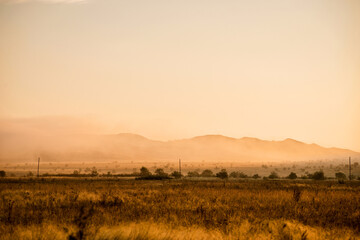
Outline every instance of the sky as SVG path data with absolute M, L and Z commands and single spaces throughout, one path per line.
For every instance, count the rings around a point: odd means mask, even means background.
M 316 143 L 328 147 L 336 146 L 360 151 L 360 1 L 353 0 L 129 0 L 0 0 L 0 118 L 9 120 L 50 118 L 55 121 L 72 118 L 99 122 L 102 127 L 96 130 L 109 133 L 128 132 L 140 134 L 152 139 L 165 140 L 179 139 L 208 134 L 219 134 L 238 138 L 246 136 L 270 140 L 292 138 L 309 143 Z

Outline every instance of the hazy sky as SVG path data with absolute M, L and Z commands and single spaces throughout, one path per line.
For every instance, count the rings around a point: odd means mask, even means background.
M 0 118 L 30 118 L 44 116 L 64 116 L 89 117 L 103 122 L 105 131 L 138 133 L 153 139 L 174 139 L 206 134 L 221 134 L 234 137 L 249 136 L 272 140 L 293 138 L 310 143 L 314 142 L 326 146 L 345 147 L 360 151 L 360 0 L 354 0 L 119 0 L 33 0 L 0 0 Z

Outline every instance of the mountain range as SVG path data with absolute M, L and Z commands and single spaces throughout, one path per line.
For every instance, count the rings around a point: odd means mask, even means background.
M 327 148 L 314 144 L 308 144 L 288 138 L 282 141 L 268 141 L 249 137 L 237 138 L 233 138 L 220 135 L 209 135 L 193 137 L 193 138 L 170 141 L 155 141 L 136 134 L 124 133 L 113 135 L 79 134 L 48 135 L 44 134 L 37 135 L 24 133 L 8 133 L 4 132 L 0 134 L 0 160 L 2 163 L 11 162 L 21 162 L 32 161 L 34 157 L 41 156 L 44 161 L 66 162 L 75 161 L 93 161 L 100 162 L 121 161 L 125 162 L 134 161 L 144 162 L 149 161 L 173 161 L 180 158 L 185 161 L 194 162 L 233 162 L 240 163 L 294 161 L 321 160 L 326 160 L 343 159 L 350 156 L 360 158 L 360 153 L 345 149 L 337 148 Z

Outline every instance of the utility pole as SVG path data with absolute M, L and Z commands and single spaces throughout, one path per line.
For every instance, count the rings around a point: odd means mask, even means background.
M 39 174 L 39 172 L 40 158 L 41 157 L 38 157 L 38 163 L 37 176 L 37 177 L 41 176 Z
M 349 180 L 351 180 L 351 157 L 349 157 Z
M 181 159 L 179 159 L 179 171 L 181 177 Z

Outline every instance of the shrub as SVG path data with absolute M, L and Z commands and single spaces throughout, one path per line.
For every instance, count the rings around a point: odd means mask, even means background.
M 324 172 L 322 171 L 318 171 L 313 174 L 312 175 L 312 179 L 317 180 L 323 180 L 325 179 Z
M 233 178 L 237 178 L 238 177 L 237 172 L 231 172 L 229 175 L 229 177 Z
M 2 170 L 0 172 L 0 177 L 5 177 L 6 176 L 6 172 Z
M 256 179 L 260 178 L 259 174 L 255 174 L 251 177 L 255 179 Z
M 296 173 L 292 172 L 291 172 L 287 178 L 290 179 L 296 179 L 297 177 Z
M 179 172 L 177 171 L 175 171 L 171 173 L 171 176 L 177 179 L 181 178 L 182 176 L 183 175 Z
M 93 167 L 91 171 L 91 176 L 98 176 L 99 174 L 96 168 L 97 167 Z
M 337 172 L 336 174 L 335 172 L 335 177 L 340 180 L 345 180 L 347 178 L 345 174 L 342 172 Z
M 276 179 L 280 177 L 279 176 L 274 170 L 273 173 L 272 171 L 268 178 L 272 179 Z
M 151 176 L 151 172 L 145 167 L 142 167 L 140 170 L 140 177 L 146 177 Z
M 205 170 L 201 173 L 201 177 L 213 177 L 214 175 L 212 171 L 207 169 Z
M 192 171 L 194 172 L 188 172 L 187 176 L 190 177 L 200 177 L 200 174 L 196 171 Z
M 155 170 L 155 172 L 156 176 L 163 177 L 167 177 L 168 176 L 167 172 L 166 174 L 162 168 L 159 168 Z
M 228 174 L 226 170 L 227 169 L 222 169 L 221 171 L 216 174 L 216 177 L 223 179 L 224 179 L 228 178 Z

